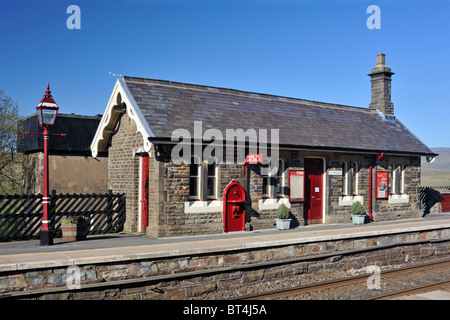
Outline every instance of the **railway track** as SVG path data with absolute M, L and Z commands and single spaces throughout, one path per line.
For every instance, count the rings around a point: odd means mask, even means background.
M 367 280 L 373 274 L 367 273 L 355 276 L 321 282 L 289 288 L 238 297 L 237 299 L 244 300 L 300 299 L 307 299 L 315 296 L 319 299 L 323 298 L 320 293 L 326 292 L 328 297 L 330 292 L 337 293 L 330 299 L 358 299 L 373 300 L 392 299 L 400 296 L 444 288 L 449 286 L 450 260 L 428 263 L 396 269 L 387 270 L 380 273 L 380 277 L 385 288 L 376 290 L 369 290 L 367 286 Z M 407 282 L 414 282 L 416 277 L 421 279 L 422 284 L 413 286 L 407 284 Z M 360 291 L 362 294 L 356 297 L 348 292 L 351 291 Z M 441 270 L 442 276 L 446 279 L 438 279 L 436 270 Z M 350 289 L 352 286 L 360 289 Z

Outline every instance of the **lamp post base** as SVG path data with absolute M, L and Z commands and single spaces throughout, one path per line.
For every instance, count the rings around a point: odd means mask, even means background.
M 49 230 L 43 231 L 41 229 L 40 238 L 40 245 L 43 246 L 53 245 L 53 238 L 54 232 L 53 230 Z

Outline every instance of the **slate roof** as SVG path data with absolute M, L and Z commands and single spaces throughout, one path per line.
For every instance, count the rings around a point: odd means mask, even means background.
M 49 151 L 59 152 L 90 153 L 90 144 L 101 119 L 101 115 L 91 116 L 58 113 L 54 126 L 49 128 L 49 133 L 66 133 L 66 137 L 55 136 L 51 136 L 48 143 Z M 26 135 L 22 134 L 19 139 L 18 148 L 20 152 L 34 152 L 43 150 L 43 135 Z M 33 114 L 20 121 L 20 128 L 22 132 L 42 133 L 44 129 L 38 124 L 37 114 Z
M 226 129 L 259 129 L 279 129 L 279 146 L 315 149 L 386 152 L 422 155 L 436 155 L 426 146 L 395 117 L 386 117 L 376 111 L 363 108 L 313 101 L 221 88 L 167 81 L 124 76 L 123 79 L 154 135 L 156 139 L 170 139 L 173 131 L 179 128 L 187 129 L 193 137 L 194 121 L 203 121 L 203 132 L 211 127 L 221 130 L 225 138 Z M 270 144 L 270 133 L 267 140 Z

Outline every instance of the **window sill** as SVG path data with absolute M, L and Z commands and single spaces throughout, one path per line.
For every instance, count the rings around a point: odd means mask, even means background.
M 339 206 L 350 206 L 354 203 L 358 201 L 362 204 L 363 204 L 363 196 L 342 196 L 340 197 L 339 198 Z
M 409 195 L 403 194 L 395 194 L 393 195 L 389 195 L 388 199 L 388 203 L 391 204 L 396 204 L 409 203 Z
M 258 206 L 259 210 L 277 210 L 279 206 L 283 203 L 285 204 L 287 208 L 291 208 L 291 203 L 290 205 L 289 199 L 285 198 L 278 198 L 276 199 L 262 199 L 258 201 Z
M 207 201 L 193 201 L 185 202 L 184 205 L 184 212 L 187 213 L 201 213 L 218 212 L 222 212 L 223 210 L 223 203 L 222 201 L 214 200 L 209 200 Z

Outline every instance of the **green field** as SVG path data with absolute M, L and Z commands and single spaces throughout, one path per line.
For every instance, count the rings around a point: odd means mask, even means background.
M 450 186 L 450 148 L 431 148 L 434 153 L 440 154 L 436 158 L 434 162 L 430 164 L 426 162 L 425 158 L 422 158 L 421 181 L 421 186 Z
M 450 171 L 448 170 L 438 169 L 426 168 L 422 168 L 421 175 L 421 186 L 450 186 Z

